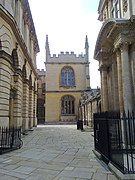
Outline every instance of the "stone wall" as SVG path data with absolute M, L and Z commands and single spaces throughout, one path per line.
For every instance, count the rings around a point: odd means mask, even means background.
M 3 0 L 0 4 L 0 126 L 22 126 L 22 129 L 25 130 L 33 127 L 33 125 L 36 125 L 36 116 L 35 111 L 36 105 L 36 100 L 35 100 L 37 88 L 37 82 L 36 61 L 36 55 L 39 50 L 38 43 L 36 36 L 33 22 L 31 18 L 31 14 L 28 2 L 27 0 L 22 1 L 18 0 L 14 5 L 12 1 L 7 1 Z M 23 23 L 27 24 L 27 34 L 23 34 L 23 27 L 21 23 Z M 26 11 L 28 16 L 27 19 L 29 21 L 24 20 Z M 33 46 L 28 46 L 28 41 L 35 45 Z M 33 37 L 30 33 L 33 27 Z M 25 41 L 25 36 L 27 36 L 27 41 Z M 28 22 L 30 23 L 28 26 Z

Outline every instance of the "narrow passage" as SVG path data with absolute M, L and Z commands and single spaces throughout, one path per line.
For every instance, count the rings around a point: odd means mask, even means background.
M 110 172 L 105 164 L 96 158 L 92 151 L 94 149 L 93 142 L 93 136 L 91 136 L 92 132 L 88 131 L 82 132 L 76 129 L 76 125 L 42 125 L 44 126 L 39 126 L 29 133 L 29 134 L 22 137 L 24 144 L 22 148 L 0 156 L 0 180 L 18 180 L 22 179 L 29 180 L 116 180 L 116 177 Z

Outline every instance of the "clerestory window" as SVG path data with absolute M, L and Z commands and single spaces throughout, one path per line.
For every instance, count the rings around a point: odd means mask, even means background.
M 64 67 L 61 71 L 61 80 L 60 85 L 63 86 L 74 86 L 75 84 L 74 70 L 70 67 Z
M 71 95 L 67 95 L 62 97 L 61 106 L 61 114 L 65 115 L 74 114 L 74 108 L 75 110 L 74 103 L 74 97 L 70 96 Z

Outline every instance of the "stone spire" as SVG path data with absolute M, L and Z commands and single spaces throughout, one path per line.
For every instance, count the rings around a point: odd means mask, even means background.
M 46 42 L 45 46 L 46 52 L 46 62 L 48 60 L 48 56 L 50 56 L 50 51 L 48 39 L 48 35 L 46 35 Z
M 88 38 L 86 34 L 85 45 L 85 61 L 87 62 L 86 67 L 86 90 L 90 90 L 90 81 L 89 68 L 89 49 Z
M 85 49 L 88 48 L 89 48 L 88 39 L 87 35 L 86 34 L 85 45 Z
M 89 49 L 88 38 L 86 34 L 85 45 L 85 49 L 86 61 L 89 62 Z

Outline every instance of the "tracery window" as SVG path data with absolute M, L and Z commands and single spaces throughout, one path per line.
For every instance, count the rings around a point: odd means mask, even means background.
M 112 18 L 120 18 L 120 14 L 119 1 L 117 0 L 112 0 L 111 3 L 111 14 Z
M 64 96 L 62 97 L 61 106 L 61 114 L 65 115 L 70 114 L 74 114 L 74 108 L 75 110 L 74 104 L 75 100 L 73 99 L 75 98 L 69 95 Z
M 74 72 L 72 68 L 70 67 L 64 67 L 61 71 L 61 80 L 60 85 L 63 86 L 74 86 L 75 85 L 75 81 Z

